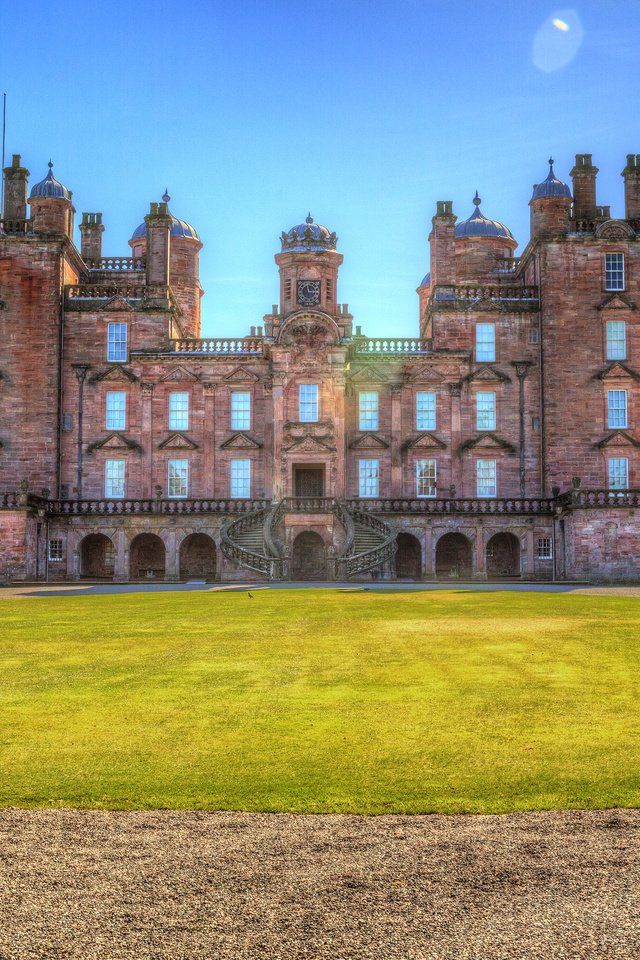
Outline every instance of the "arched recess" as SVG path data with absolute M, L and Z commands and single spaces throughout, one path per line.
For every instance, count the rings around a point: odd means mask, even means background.
M 420 579 L 422 576 L 422 550 L 420 542 L 417 537 L 409 533 L 399 533 L 396 540 L 397 546 L 397 551 L 395 557 L 396 578 L 405 578 Z
M 518 537 L 511 533 L 497 533 L 488 540 L 486 548 L 486 561 L 487 577 L 492 578 L 504 578 L 519 577 L 521 573 L 520 566 L 520 542 Z
M 304 531 L 296 537 L 293 544 L 292 555 L 291 573 L 294 580 L 326 580 L 326 557 L 325 546 L 321 536 L 313 531 Z
M 166 566 L 166 552 L 164 543 L 159 536 L 149 533 L 136 535 L 131 544 L 130 551 L 130 576 L 132 580 L 155 580 L 164 578 Z
M 469 577 L 472 572 L 472 546 L 467 537 L 457 531 L 442 535 L 436 545 L 436 576 L 441 579 L 456 579 Z
M 114 575 L 115 559 L 115 550 L 114 545 L 110 538 L 100 533 L 86 535 L 80 543 L 80 577 L 91 579 L 112 579 Z
M 211 537 L 203 533 L 193 533 L 184 538 L 180 546 L 179 559 L 179 574 L 181 579 L 202 578 L 209 580 L 214 580 L 216 575 L 216 545 Z

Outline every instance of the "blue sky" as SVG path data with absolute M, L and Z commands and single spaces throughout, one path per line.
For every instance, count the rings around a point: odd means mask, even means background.
M 44 177 L 50 155 L 57 175 L 73 192 L 77 211 L 104 211 L 104 254 L 126 255 L 131 232 L 168 186 L 173 213 L 192 222 L 202 237 L 203 335 L 233 335 L 247 332 L 279 298 L 274 260 L 280 232 L 311 215 L 337 232 L 344 257 L 339 293 L 368 335 L 416 335 L 418 282 L 428 268 L 427 235 L 437 199 L 451 199 L 460 220 L 471 214 L 473 192 L 479 189 L 484 214 L 507 223 L 523 248 L 527 238 L 531 185 L 546 176 L 546 158 L 553 153 L 557 174 L 567 180 L 575 153 L 591 152 L 599 169 L 598 202 L 623 215 L 622 170 L 627 152 L 640 152 L 637 66 L 640 43 L 640 0 L 603 0 L 560 7 L 545 3 L 424 0 L 322 0 L 273 0 L 107 3 L 37 1 L 27 6 L 0 0 L 0 90 L 8 95 L 7 156 L 20 152 L 35 181 Z

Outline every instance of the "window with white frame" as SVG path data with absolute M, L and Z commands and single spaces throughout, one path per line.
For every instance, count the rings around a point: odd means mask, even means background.
M 626 343 L 626 322 L 617 320 L 615 321 L 611 320 L 606 322 L 606 358 L 609 360 L 617 360 L 626 359 L 627 352 Z
M 318 422 L 318 384 L 303 383 L 299 385 L 299 419 L 303 422 Z
M 620 253 L 607 253 L 605 256 L 605 289 L 609 291 L 625 290 L 624 262 L 624 254 Z
M 416 461 L 416 493 L 417 497 L 436 497 L 436 461 L 433 459 L 422 459 Z
M 125 494 L 125 460 L 105 460 L 105 467 L 104 483 L 105 493 L 105 498 L 123 498 Z
M 249 429 L 251 425 L 251 394 L 247 391 L 232 391 L 231 396 L 231 429 L 238 430 L 242 430 Z
M 189 464 L 188 460 L 178 459 L 173 459 L 168 461 L 167 497 L 172 498 L 183 498 L 188 496 L 188 470 Z
M 168 425 L 170 430 L 187 430 L 189 427 L 189 394 L 186 392 L 169 392 L 169 423 Z
M 48 557 L 49 561 L 63 561 L 63 539 L 50 539 L 48 542 Z
M 375 497 L 379 496 L 379 460 L 359 460 L 359 497 Z
M 126 393 L 123 391 L 108 391 L 106 394 L 106 420 L 105 425 L 107 430 L 122 430 L 126 429 Z
M 609 390 L 608 395 L 607 418 L 607 424 L 609 428 L 626 428 L 628 424 L 627 407 L 627 390 Z
M 477 460 L 476 467 L 477 493 L 477 497 L 495 497 L 497 488 L 496 481 L 496 460 Z
M 608 485 L 610 490 L 627 490 L 629 485 L 628 480 L 628 458 L 612 458 L 608 460 Z
M 126 362 L 127 358 L 127 324 L 119 322 L 110 322 L 107 326 L 107 360 L 113 362 Z
M 230 461 L 230 496 L 233 498 L 249 498 L 251 494 L 251 461 L 247 459 L 238 459 Z
M 537 541 L 537 559 L 542 560 L 551 560 L 553 557 L 553 542 L 551 537 L 540 537 Z
M 435 392 L 425 391 L 420 391 L 416 393 L 416 430 L 436 430 L 436 396 Z
M 476 340 L 475 346 L 476 360 L 486 362 L 495 361 L 496 357 L 495 323 L 490 323 L 482 322 L 476 324 L 475 332 Z
M 377 430 L 379 421 L 378 412 L 378 392 L 372 391 L 359 392 L 359 430 Z
M 495 392 L 478 392 L 476 395 L 476 428 L 479 430 L 492 430 L 496 429 L 496 396 Z

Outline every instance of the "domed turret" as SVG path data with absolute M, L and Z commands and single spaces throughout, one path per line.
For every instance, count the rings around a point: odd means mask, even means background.
M 481 199 L 476 191 L 473 201 L 475 208 L 473 212 L 468 219 L 460 222 L 455 226 L 454 234 L 456 238 L 465 237 L 491 237 L 506 238 L 515 242 L 511 231 L 503 224 L 497 221 L 486 218 L 482 213 L 480 209 Z
M 60 199 L 71 200 L 72 194 L 64 185 L 54 178 L 53 173 L 53 162 L 50 160 L 48 164 L 49 169 L 47 175 L 44 179 L 33 186 L 29 196 L 30 200 L 36 198 Z
M 168 210 L 169 215 L 171 218 L 170 237 L 175 238 L 184 238 L 194 240 L 200 242 L 199 236 L 194 227 L 187 222 L 177 218 Z M 131 238 L 130 245 L 134 245 L 132 242 L 146 237 L 147 231 L 147 224 L 143 221 L 134 231 Z M 171 198 L 166 191 L 162 198 L 163 202 L 168 204 Z
M 281 245 L 282 251 L 297 251 L 335 249 L 337 241 L 336 232 L 330 232 L 328 228 L 315 222 L 309 213 L 304 223 L 296 225 L 288 231 L 281 234 Z
M 49 169 L 46 177 L 32 187 L 29 196 L 30 213 L 33 224 L 33 232 L 38 234 L 53 235 L 65 235 L 70 238 L 73 236 L 73 219 L 72 192 L 68 189 L 53 176 L 53 162 L 50 160 L 48 165 Z
M 567 184 L 557 178 L 553 169 L 553 158 L 549 158 L 549 173 L 545 180 L 539 184 L 534 184 L 532 197 L 530 201 L 531 219 L 531 240 L 541 235 L 552 236 L 567 233 L 569 225 L 569 216 L 572 197 L 570 189 Z

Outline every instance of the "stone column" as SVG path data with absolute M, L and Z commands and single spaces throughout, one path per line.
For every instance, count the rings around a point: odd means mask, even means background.
M 487 580 L 486 561 L 486 552 L 485 545 L 484 528 L 480 519 L 476 528 L 475 559 L 476 559 L 474 575 L 474 579 Z
M 217 452 L 215 431 L 216 417 L 216 385 L 212 383 L 203 383 L 204 402 L 203 453 L 203 497 L 215 497 L 215 479 L 216 457 Z
M 450 455 L 451 471 L 451 486 L 455 489 L 455 493 L 451 492 L 452 496 L 462 497 L 466 494 L 463 488 L 462 459 L 458 451 L 461 443 L 461 411 L 460 407 L 461 389 L 461 383 L 450 383 L 449 388 L 451 400 L 451 451 Z
M 391 401 L 391 484 L 390 496 L 394 498 L 399 498 L 403 496 L 402 457 L 401 445 L 402 441 L 402 397 L 403 383 L 395 383 L 390 385 Z
M 163 538 L 165 545 L 166 552 L 165 567 L 165 580 L 176 581 L 179 577 L 179 561 L 176 543 L 176 530 L 174 528 L 167 531 L 167 535 Z
M 154 385 L 150 383 L 141 383 L 141 425 L 142 461 L 142 488 L 139 496 L 146 498 L 152 498 L 153 472 L 153 438 L 152 415 L 152 404 Z
M 283 473 L 281 460 L 282 454 L 282 436 L 281 429 L 285 419 L 284 414 L 284 394 L 285 374 L 276 372 L 273 376 L 272 396 L 273 410 L 273 499 L 279 502 L 286 494 L 286 477 Z
M 114 574 L 114 581 L 119 582 L 126 582 L 129 578 L 129 558 L 128 541 L 126 535 L 125 529 L 123 528 L 117 530 L 114 536 L 115 555 Z
M 345 498 L 347 493 L 346 484 L 346 434 L 345 411 L 345 393 L 346 379 L 344 373 L 341 371 L 332 377 L 333 407 L 334 432 L 336 451 L 332 458 L 332 464 L 331 475 L 325 489 L 325 495 L 341 499 Z M 340 357 L 340 361 L 342 364 L 344 358 Z
M 422 575 L 423 579 L 427 580 L 431 580 L 435 578 L 434 560 L 433 553 L 433 535 L 431 526 L 429 524 L 424 531 L 423 540 L 423 552 Z
M 521 565 L 522 574 L 531 580 L 535 575 L 535 545 L 533 524 L 533 520 L 531 520 L 525 534 L 525 543 L 526 547 L 525 552 L 524 561 Z

